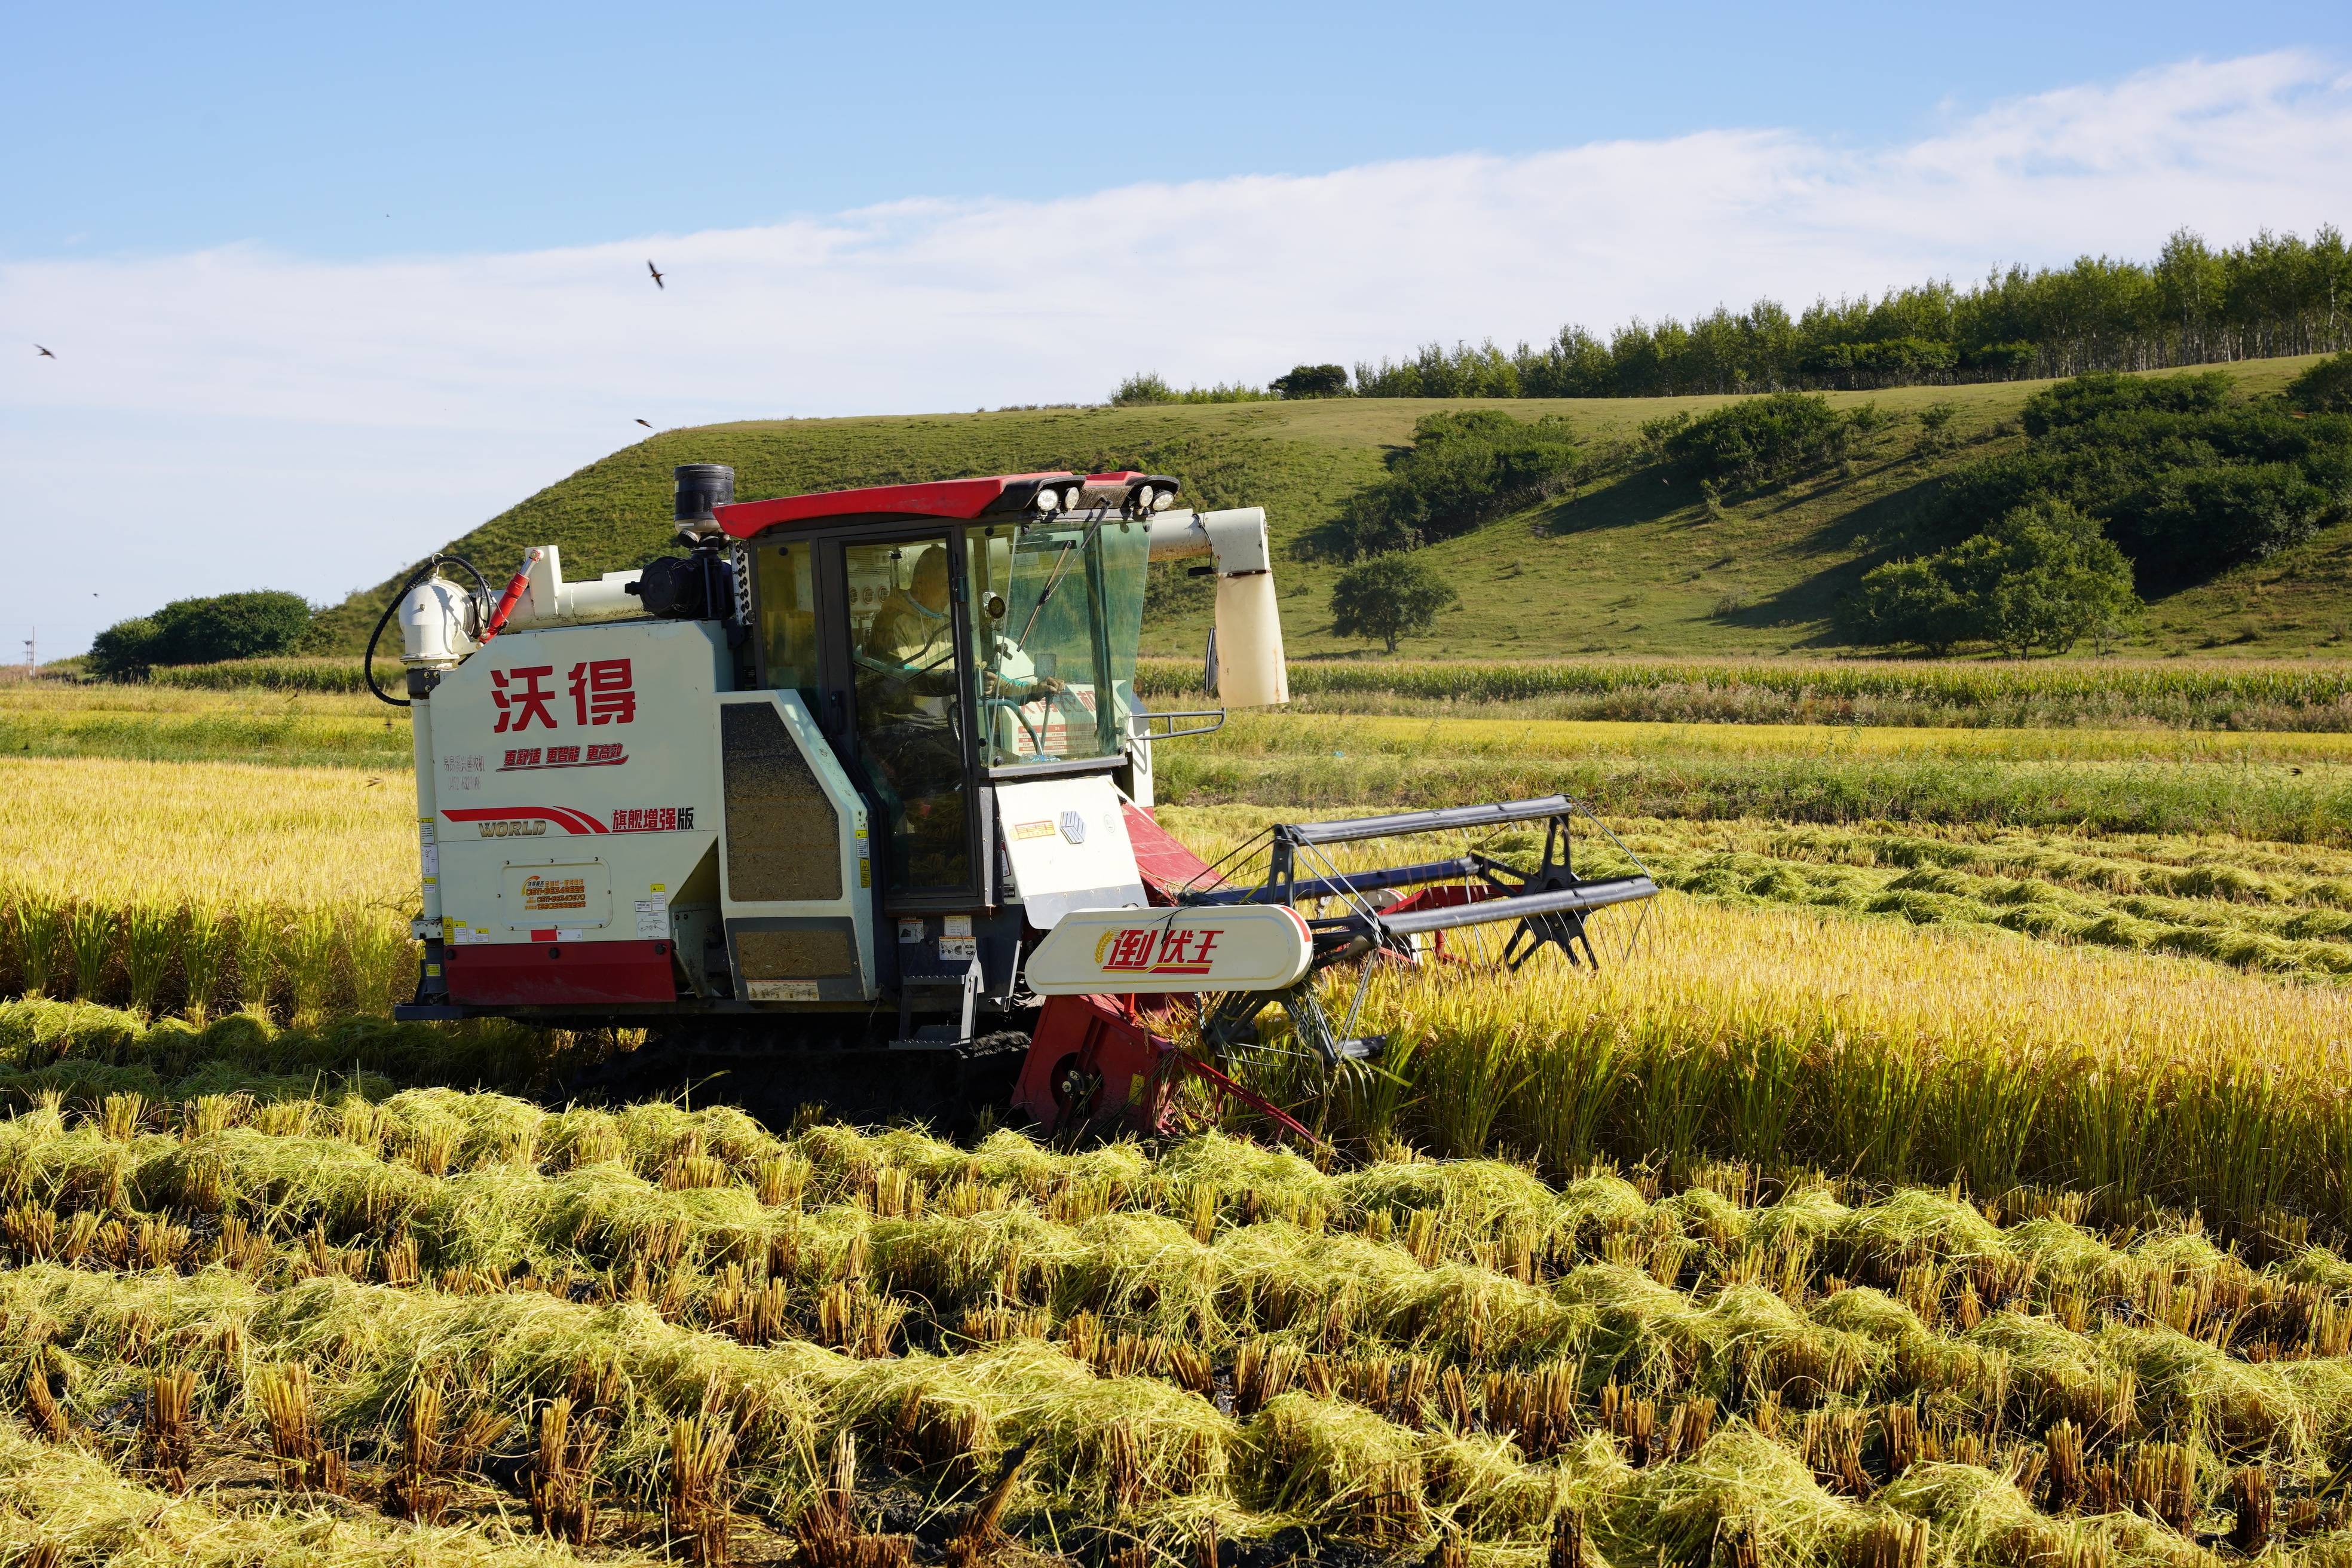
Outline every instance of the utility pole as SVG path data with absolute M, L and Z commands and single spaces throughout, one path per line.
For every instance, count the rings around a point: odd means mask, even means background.
M 25 639 L 26 663 L 28 674 L 37 671 L 37 627 L 27 628 L 33 633 Z

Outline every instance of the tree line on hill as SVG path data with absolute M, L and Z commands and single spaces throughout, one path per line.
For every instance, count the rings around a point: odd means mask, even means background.
M 1820 300 L 1796 315 L 1769 299 L 1736 313 L 1722 307 L 1690 321 L 1631 321 L 1602 337 L 1572 324 L 1541 345 L 1427 345 L 1409 357 L 1355 366 L 1354 392 L 1368 396 L 1595 397 L 1736 393 L 1778 389 L 1868 389 L 1902 384 L 2041 378 L 2340 351 L 2352 346 L 2352 246 L 2331 226 L 2309 238 L 2263 232 L 2242 245 L 2216 249 L 2189 229 L 2176 232 L 2153 263 L 2085 256 L 2061 268 L 2009 268 L 1963 289 L 1941 279 L 1889 290 L 1878 299 Z
M 2224 372 L 2151 378 L 2099 371 L 2038 392 L 2021 411 L 2024 445 L 1969 462 L 1927 486 L 1906 541 L 1912 552 L 1868 572 L 1835 615 L 1840 635 L 1864 646 L 1913 644 L 1936 653 L 1977 641 L 2023 653 L 2118 637 L 2140 608 L 2139 591 L 2168 591 L 2292 546 L 2352 512 L 2352 352 L 2311 366 L 2277 396 L 2237 398 Z M 1559 417 L 1520 421 L 1500 408 L 1438 412 L 1417 422 L 1411 445 L 1391 454 L 1384 475 L 1347 500 L 1331 521 L 1299 542 L 1303 552 L 1349 563 L 1332 598 L 1335 630 L 1384 640 L 1428 630 L 1447 599 L 1440 578 L 1411 552 L 1608 473 L 1666 467 L 1697 480 L 1709 507 L 1834 463 L 1892 419 L 1869 404 L 1839 411 L 1819 394 L 1786 391 L 1741 399 L 1696 416 L 1684 410 L 1644 424 L 1638 443 L 1587 453 Z M 1923 447 L 1946 443 L 1947 405 L 1918 415 Z
M 1428 344 L 1400 360 L 1342 365 L 1298 365 L 1262 391 L 1237 385 L 1179 392 L 1156 374 L 1130 378 L 1113 397 L 1116 404 L 1235 401 L 1256 397 L 1615 397 L 1795 390 L 1868 390 L 1897 385 L 2064 377 L 2097 371 L 2135 372 L 2352 349 L 2352 246 L 2330 225 L 2308 238 L 2263 231 L 2242 245 L 2216 249 L 2189 229 L 2177 230 L 2153 263 L 2084 256 L 2064 268 L 2011 267 L 1962 289 L 1944 279 L 1889 289 L 1880 298 L 1822 299 L 1797 314 L 1768 299 L 1737 313 L 1722 306 L 1691 320 L 1632 321 L 1603 336 L 1572 323 L 1541 344 Z

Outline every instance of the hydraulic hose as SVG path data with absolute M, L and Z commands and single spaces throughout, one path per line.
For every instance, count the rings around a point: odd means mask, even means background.
M 481 598 L 487 602 L 491 592 L 482 574 L 467 558 L 451 553 L 437 553 L 430 557 L 405 579 L 388 603 L 371 635 L 363 656 L 362 673 L 368 690 L 379 700 L 396 707 L 411 707 L 410 700 L 391 696 L 377 683 L 373 672 L 373 659 L 384 630 L 410 592 L 446 563 L 463 567 L 476 581 Z

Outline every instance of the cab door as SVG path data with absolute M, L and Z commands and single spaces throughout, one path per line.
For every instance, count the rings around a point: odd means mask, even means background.
M 959 558 L 960 529 L 935 528 L 829 540 L 821 544 L 821 584 L 833 609 L 824 676 L 824 725 L 842 758 L 871 798 L 886 910 L 971 910 L 985 901 L 985 794 L 977 787 L 964 574 Z

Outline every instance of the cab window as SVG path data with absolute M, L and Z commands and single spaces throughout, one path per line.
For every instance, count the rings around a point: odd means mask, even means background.
M 1147 530 L 1137 521 L 1095 514 L 1009 523 L 968 531 L 968 578 L 971 584 L 972 664 L 978 673 L 979 730 L 983 765 L 1015 766 L 1028 762 L 1118 755 L 1134 704 L 1133 684 L 1148 551 Z

